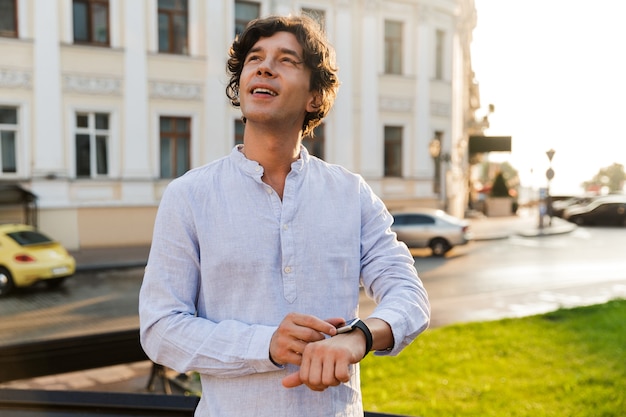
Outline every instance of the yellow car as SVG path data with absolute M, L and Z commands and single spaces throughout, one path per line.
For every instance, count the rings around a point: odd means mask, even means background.
M 31 226 L 22 224 L 0 224 L 0 296 L 6 295 L 15 287 L 25 287 L 30 286 L 40 281 L 45 281 L 48 286 L 55 287 L 59 285 L 68 277 L 75 273 L 75 260 L 61 244 L 41 233 Z

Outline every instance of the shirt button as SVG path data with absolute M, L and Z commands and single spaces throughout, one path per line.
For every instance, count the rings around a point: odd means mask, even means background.
M 266 191 L 269 195 L 270 194 L 274 191 L 273 190 L 270 186 L 266 186 Z
M 290 273 L 292 272 L 292 268 L 289 266 L 288 266 L 284 268 L 284 272 L 286 273 Z
M 255 168 L 256 173 L 257 171 L 258 173 L 261 169 L 261 167 L 257 166 Z
M 283 230 L 285 230 L 285 231 L 289 229 L 289 226 L 286 224 L 283 225 Z

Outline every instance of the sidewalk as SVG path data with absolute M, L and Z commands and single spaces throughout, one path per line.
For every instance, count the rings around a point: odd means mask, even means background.
M 550 220 L 546 217 L 542 228 L 539 227 L 539 217 L 534 210 L 526 210 L 517 215 L 502 217 L 479 217 L 469 219 L 470 223 L 470 229 L 473 234 L 476 241 L 501 239 L 505 239 L 516 235 L 524 237 L 539 237 L 570 233 L 576 229 L 576 225 L 560 218 L 554 217 Z
M 150 249 L 149 245 L 143 245 L 141 246 L 125 246 L 115 247 L 89 248 L 72 251 L 69 251 L 76 261 L 76 266 L 77 272 L 83 272 L 107 269 L 120 269 L 140 267 L 144 267 L 147 261 Z
M 532 211 L 524 211 L 517 215 L 502 217 L 478 217 L 469 219 L 471 231 L 475 241 L 505 239 L 516 235 L 526 237 L 538 237 L 569 233 L 576 229 L 576 225 L 559 218 L 552 218 L 550 226 L 546 217 L 545 226 L 540 230 L 538 216 Z M 149 252 L 149 245 L 139 246 L 95 248 L 82 249 L 75 251 L 70 251 L 77 261 L 77 271 L 85 271 L 118 268 L 132 268 L 145 266 Z
M 139 362 L 89 370 L 16 381 L 0 384 L 1 388 L 92 391 L 146 393 L 152 367 L 151 361 Z M 576 226 L 559 218 L 553 218 L 550 224 L 540 229 L 538 226 L 539 220 L 531 211 L 519 215 L 495 218 L 479 217 L 470 219 L 470 228 L 476 241 L 506 239 L 512 236 L 519 236 L 529 238 L 568 233 L 575 230 Z M 77 262 L 77 271 L 91 271 L 106 269 L 144 267 L 149 253 L 149 246 L 132 246 L 130 247 L 118 247 L 83 249 L 71 252 Z M 169 370 L 167 374 L 172 389 L 177 393 L 177 374 Z M 163 380 L 158 377 L 153 392 L 160 394 L 164 392 Z

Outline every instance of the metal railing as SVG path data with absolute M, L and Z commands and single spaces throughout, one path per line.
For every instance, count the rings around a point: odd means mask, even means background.
M 31 378 L 148 360 L 140 344 L 138 328 L 132 330 L 95 334 L 60 339 L 31 342 L 0 346 L 0 382 Z M 63 417 L 68 415 L 105 417 L 136 416 L 192 417 L 199 400 L 198 396 L 171 395 L 151 393 L 113 393 L 109 392 L 0 389 L 0 416 L 5 417 L 30 417 L 34 415 L 44 415 L 48 417 Z M 401 417 L 396 415 L 366 412 L 363 417 Z M 158 365 L 154 365 L 152 374 L 147 382 L 148 386 L 153 383 Z

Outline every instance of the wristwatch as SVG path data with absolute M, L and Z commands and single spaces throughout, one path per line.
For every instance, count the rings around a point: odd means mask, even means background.
M 366 341 L 366 349 L 364 357 L 371 351 L 373 343 L 373 338 L 371 332 L 367 326 L 362 320 L 358 318 L 350 319 L 344 326 L 337 328 L 337 334 L 347 333 L 351 332 L 356 329 L 358 329 L 364 333 Z

